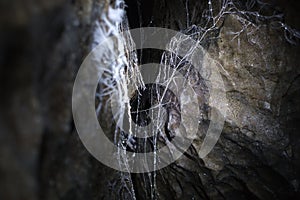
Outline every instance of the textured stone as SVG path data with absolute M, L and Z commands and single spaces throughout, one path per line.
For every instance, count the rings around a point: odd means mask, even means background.
M 196 150 L 192 147 L 177 161 L 156 173 L 130 174 L 118 172 L 101 164 L 89 154 L 79 139 L 72 121 L 71 100 L 73 82 L 77 71 L 84 57 L 94 45 L 93 39 L 97 21 L 101 20 L 101 15 L 107 13 L 107 6 L 112 2 L 103 0 L 73 1 L 42 1 L 36 2 L 15 0 L 5 2 L 1 12 L 0 25 L 6 29 L 0 36 L 0 75 L 1 79 L 0 132 L 0 199 L 134 199 L 130 183 L 132 179 L 135 198 L 140 199 L 291 199 L 299 195 L 300 159 L 299 115 L 300 111 L 299 47 L 286 42 L 282 31 L 273 29 L 268 23 L 261 23 L 245 28 L 242 24 L 246 19 L 233 14 L 220 21 L 220 29 L 214 32 L 217 39 L 203 44 L 213 58 L 221 64 L 219 69 L 225 83 L 229 109 L 222 135 L 212 152 L 203 160 L 198 157 Z M 128 15 L 133 28 L 141 24 L 182 30 L 193 24 L 201 25 L 202 12 L 207 2 L 192 0 L 188 1 L 188 6 L 191 12 L 188 19 L 184 1 L 162 0 L 150 2 L 141 1 L 142 23 L 138 22 L 137 10 L 133 9 Z M 109 130 L 112 126 L 106 114 L 107 119 L 100 122 Z M 194 146 L 200 146 L 202 139 L 194 140 Z M 233 33 L 244 29 L 237 38 Z M 295 24 L 295 20 L 288 14 L 288 20 Z M 145 11 L 150 5 L 151 11 Z M 134 7 L 134 2 L 127 2 Z

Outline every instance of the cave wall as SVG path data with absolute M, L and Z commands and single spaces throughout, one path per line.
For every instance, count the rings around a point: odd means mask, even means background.
M 299 53 L 299 46 L 288 43 L 285 39 L 282 30 L 275 30 L 267 25 L 257 30 L 251 26 L 237 38 L 233 39 L 229 33 L 240 29 L 242 25 L 235 15 L 225 17 L 220 29 L 216 32 L 218 39 L 205 43 L 205 47 L 210 53 L 223 67 L 222 75 L 226 86 L 226 93 L 229 100 L 229 113 L 220 140 L 211 153 L 202 161 L 192 149 L 188 149 L 193 159 L 184 156 L 173 164 L 157 172 L 156 192 L 151 191 L 150 176 L 143 174 L 124 174 L 104 166 L 91 156 L 81 143 L 72 120 L 71 101 L 73 82 L 81 62 L 95 44 L 94 35 L 96 23 L 106 11 L 111 2 L 102 0 L 44 1 L 35 2 L 15 0 L 1 2 L 0 73 L 1 80 L 0 129 L 0 177 L 0 199 L 133 199 L 131 187 L 134 187 L 136 199 L 149 199 L 153 197 L 161 199 L 273 199 L 296 198 L 299 192 L 300 165 L 298 125 L 299 119 L 299 64 L 297 60 Z M 134 1 L 127 1 L 130 27 L 149 26 L 167 27 L 176 30 L 183 30 L 189 25 L 202 23 L 199 13 L 207 7 L 200 1 L 189 1 L 187 7 L 194 15 L 187 18 L 185 1 L 164 1 L 140 1 L 141 18 L 136 19 L 138 15 L 136 9 L 140 6 Z M 287 22 L 299 29 L 298 22 L 295 18 L 297 6 L 285 6 L 281 2 L 277 3 L 287 14 Z M 133 186 L 123 183 L 129 176 L 133 181 Z M 254 32 L 248 36 L 247 32 Z

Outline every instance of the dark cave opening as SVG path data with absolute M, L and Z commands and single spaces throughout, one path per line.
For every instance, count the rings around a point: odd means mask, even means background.
M 130 26 L 131 29 L 135 28 L 151 26 L 151 24 L 153 12 L 155 0 L 140 1 L 138 0 L 126 0 L 125 2 L 127 6 L 125 10 L 126 10 L 126 15 L 127 15 Z

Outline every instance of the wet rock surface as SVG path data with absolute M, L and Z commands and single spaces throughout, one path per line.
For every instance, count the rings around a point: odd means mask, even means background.
M 0 22 L 3 29 L 0 40 L 1 45 L 0 72 L 1 77 L 0 148 L 0 199 L 7 199 L 156 199 L 296 199 L 299 195 L 300 167 L 299 131 L 300 101 L 300 71 L 298 59 L 300 48 L 287 42 L 282 31 L 272 28 L 270 24 L 249 25 L 237 38 L 233 33 L 237 33 L 244 27 L 239 16 L 232 14 L 225 17 L 215 39 L 205 46 L 211 57 L 220 63 L 219 68 L 225 85 L 229 109 L 221 137 L 211 153 L 203 160 L 199 158 L 193 146 L 179 160 L 154 174 L 130 174 L 118 172 L 103 165 L 91 156 L 80 141 L 72 120 L 71 103 L 72 88 L 76 73 L 82 61 L 93 45 L 93 35 L 97 21 L 106 10 L 109 1 L 58 1 L 30 3 L 24 9 L 22 1 L 16 1 L 4 3 L 7 9 Z M 143 24 L 170 28 L 180 30 L 186 27 L 187 18 L 184 1 L 153 1 L 152 19 L 145 14 Z M 198 1 L 189 1 L 190 10 L 201 11 L 207 6 Z M 200 24 L 200 14 L 190 19 L 191 24 Z M 110 122 L 102 121 L 108 130 L 111 126 Z M 128 13 L 130 24 L 133 19 L 134 14 Z M 9 11 L 20 14 L 16 17 L 12 17 Z M 128 184 L 131 179 L 134 185 Z M 135 3 L 127 2 L 129 6 Z M 153 187 L 154 175 L 156 181 Z

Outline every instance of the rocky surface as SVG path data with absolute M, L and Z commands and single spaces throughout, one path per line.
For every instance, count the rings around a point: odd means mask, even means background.
M 223 79 L 226 83 L 227 95 L 229 106 L 228 114 L 223 132 L 219 142 L 220 148 L 215 148 L 215 151 L 204 160 L 205 164 L 211 169 L 218 171 L 217 180 L 224 182 L 232 186 L 236 191 L 238 185 L 245 186 L 257 197 L 261 199 L 277 198 L 281 199 L 298 190 L 296 182 L 299 175 L 295 170 L 297 168 L 296 159 L 292 154 L 297 151 L 291 144 L 291 134 L 286 131 L 285 119 L 281 114 L 286 112 L 287 107 L 282 101 L 285 94 L 288 89 L 299 74 L 299 68 L 296 60 L 299 53 L 299 48 L 287 44 L 282 38 L 282 32 L 273 30 L 267 25 L 259 28 L 252 26 L 248 27 L 238 38 L 232 39 L 231 33 L 242 29 L 242 25 L 237 16 L 231 15 L 226 18 L 223 26 L 220 32 L 220 38 L 214 45 L 210 46 L 212 52 L 212 56 L 221 63 L 223 72 Z M 235 179 L 241 183 L 239 184 L 229 179 L 235 173 Z
M 201 160 L 191 146 L 187 154 L 173 164 L 156 173 L 156 187 L 152 182 L 154 174 L 124 174 L 106 167 L 93 158 L 83 146 L 77 134 L 72 120 L 71 105 L 71 97 L 74 78 L 82 61 L 94 44 L 93 39 L 96 23 L 106 11 L 110 2 L 102 0 L 74 1 L 42 1 L 36 2 L 15 0 L 1 2 L 1 23 L 0 52 L 1 101 L 0 110 L 0 199 L 134 199 L 133 192 L 137 199 L 237 199 L 295 199 L 299 194 L 300 168 L 299 129 L 300 95 L 299 62 L 297 61 L 300 50 L 299 46 L 288 43 L 284 37 L 284 32 L 273 28 L 269 23 L 250 25 L 236 37 L 233 33 L 237 33 L 244 28 L 243 19 L 234 14 L 226 15 L 217 33 L 217 38 L 204 45 L 212 57 L 220 63 L 219 68 L 226 86 L 226 93 L 229 104 L 229 111 L 221 137 L 213 150 L 205 159 Z M 185 29 L 187 24 L 201 24 L 201 15 L 196 14 L 208 6 L 198 1 L 190 0 L 188 6 L 192 17 L 188 21 L 184 1 L 163 0 L 141 5 L 142 24 L 135 21 L 135 2 L 127 0 L 129 22 L 133 27 L 138 25 L 167 27 L 177 30 Z M 284 9 L 293 25 L 298 25 L 292 17 L 296 15 L 292 8 L 288 7 Z M 152 11 L 142 12 L 148 7 L 153 7 Z M 128 180 L 133 180 L 133 185 L 128 184 Z

